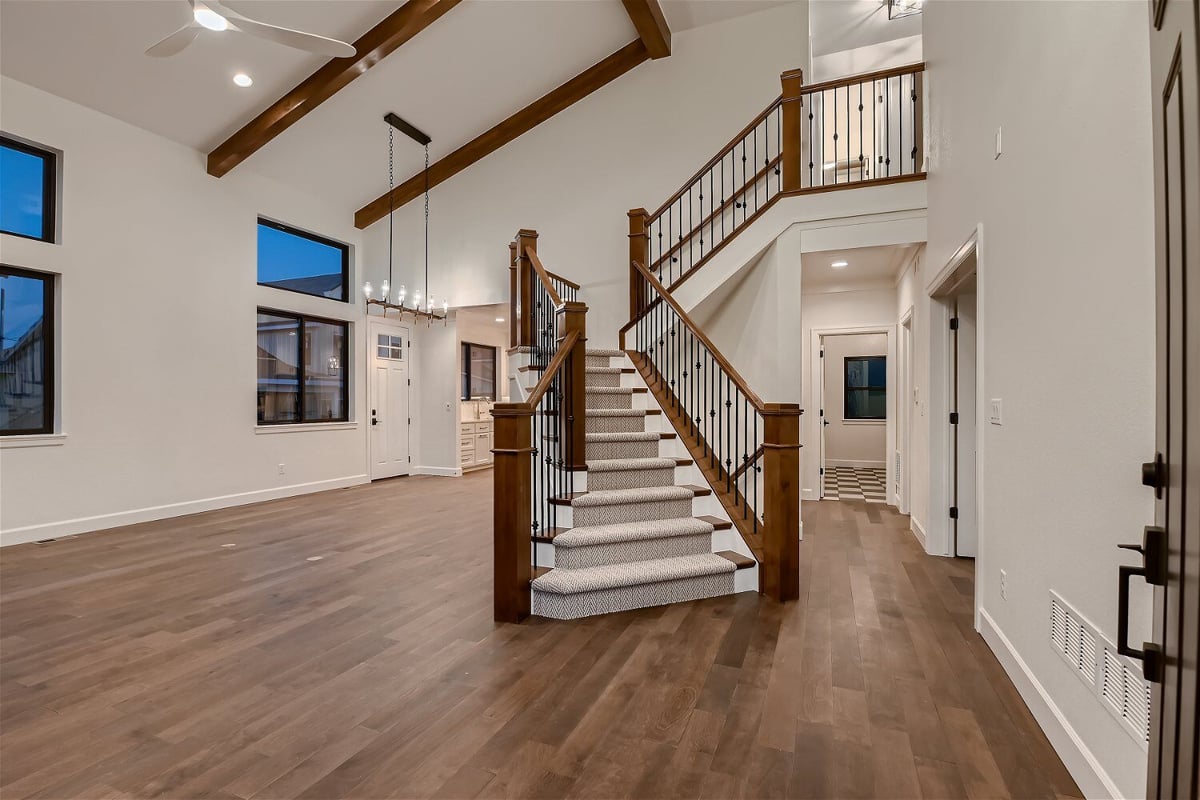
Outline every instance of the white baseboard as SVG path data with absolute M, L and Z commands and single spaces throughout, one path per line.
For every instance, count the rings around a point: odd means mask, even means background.
M 0 531 L 0 547 L 103 530 L 128 525 L 260 502 L 287 497 L 360 485 L 369 482 L 368 476 L 364 474 L 213 497 L 196 500 L 45 523 Z
M 424 466 L 413 467 L 410 474 L 417 475 L 426 475 L 450 477 L 459 477 L 463 475 L 463 470 L 459 468 Z
M 827 458 L 825 462 L 826 467 L 874 468 L 882 469 L 886 467 L 886 461 L 835 459 L 831 459 Z
M 1053 700 L 1028 667 L 986 609 L 979 608 L 980 633 L 998 659 L 1033 715 L 1085 797 L 1122 797 L 1118 788 L 1067 720 Z
M 807 488 L 802 488 L 801 493 L 801 500 L 811 500 L 815 501 L 820 499 L 815 489 Z
M 926 533 L 924 528 L 918 519 L 910 515 L 910 529 L 920 544 L 923 550 L 927 552 L 926 537 Z

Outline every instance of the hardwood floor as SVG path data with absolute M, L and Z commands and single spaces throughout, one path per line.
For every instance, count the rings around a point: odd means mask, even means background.
M 897 513 L 860 502 L 805 503 L 801 600 L 783 606 L 750 593 L 572 622 L 536 620 L 515 627 L 491 622 L 490 471 L 457 480 L 418 477 L 146 524 L 0 552 L 0 797 L 340 798 L 425 797 L 839 797 L 1080 797 L 1079 792 L 987 647 L 971 628 L 972 563 L 925 557 Z

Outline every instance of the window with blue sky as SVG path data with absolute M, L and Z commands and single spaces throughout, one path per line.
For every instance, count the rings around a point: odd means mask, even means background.
M 343 301 L 347 300 L 349 249 L 347 245 L 277 223 L 260 219 L 258 225 L 257 282 L 265 286 Z
M 845 387 L 844 420 L 886 420 L 886 356 L 858 356 L 845 358 Z
M 55 173 L 56 159 L 53 153 L 0 135 L 0 232 L 53 242 L 55 223 Z
M 53 276 L 0 265 L 0 435 L 51 433 L 53 424 L 52 390 L 53 382 Z

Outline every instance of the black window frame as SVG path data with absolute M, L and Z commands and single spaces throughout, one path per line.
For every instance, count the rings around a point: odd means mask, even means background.
M 280 286 L 274 284 L 258 281 L 258 256 L 256 248 L 256 284 L 271 289 L 335 302 L 350 303 L 350 246 L 345 243 L 305 230 L 259 216 L 257 220 L 256 235 L 258 226 L 264 226 L 327 246 L 338 249 L 341 253 L 342 297 L 333 297 Z
M 263 314 L 296 320 L 298 324 L 297 377 L 298 384 L 297 419 L 291 420 L 266 421 L 258 419 L 257 398 L 257 361 L 256 364 L 256 408 L 255 412 L 256 424 L 261 427 L 296 425 L 315 425 L 345 423 L 350 421 L 350 366 L 349 349 L 352 324 L 348 321 L 260 306 L 256 310 L 256 347 L 257 345 L 257 314 Z M 343 326 L 344 330 L 342 351 L 339 357 L 343 372 L 342 397 L 342 406 L 345 412 L 342 417 L 332 419 L 310 420 L 305 419 L 306 373 L 307 357 L 304 326 L 306 321 Z
M 56 337 L 55 290 L 56 274 L 31 270 L 0 262 L 0 274 L 43 281 L 43 361 L 42 365 L 43 387 L 43 424 L 37 428 L 0 430 L 0 436 L 41 435 L 54 434 L 56 388 L 55 373 Z
M 59 155 L 56 151 L 18 139 L 6 134 L 0 133 L 0 145 L 18 151 L 43 159 L 42 182 L 42 232 L 40 237 L 0 228 L 0 234 L 49 243 L 56 243 L 58 213 L 57 202 L 57 186 L 59 163 Z
M 883 416 L 865 416 L 851 415 L 850 408 L 850 392 L 869 392 L 873 390 L 883 390 L 886 398 L 887 387 L 886 382 L 886 355 L 871 355 L 867 356 L 844 356 L 843 361 L 843 421 L 861 422 L 869 422 L 886 421 L 886 402 Z M 850 361 L 880 362 L 884 363 L 884 381 L 882 385 L 871 385 L 870 380 L 870 366 L 866 367 L 867 386 L 850 386 L 848 367 Z
M 460 400 L 471 400 L 472 396 L 470 392 L 472 375 L 470 366 L 473 362 L 470 357 L 472 348 L 483 350 L 490 350 L 492 354 L 493 370 L 493 393 L 489 399 L 496 402 L 499 392 L 499 375 L 498 346 L 464 341 L 461 344 L 460 355 L 464 368 L 462 372 L 462 385 L 460 389 Z

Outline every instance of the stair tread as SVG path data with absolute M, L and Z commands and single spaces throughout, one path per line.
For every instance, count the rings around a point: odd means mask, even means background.
M 693 487 L 673 486 L 661 486 L 630 489 L 601 490 L 574 494 L 570 499 L 570 506 L 577 508 L 638 503 L 659 502 L 692 498 L 696 496 Z M 558 501 L 555 497 L 552 502 Z
M 689 489 L 693 492 L 693 496 L 708 496 L 712 494 L 712 489 L 707 486 L 694 485 L 690 484 L 687 484 L 680 487 Z
M 628 387 L 586 386 L 586 393 L 595 394 L 626 394 L 645 393 L 649 390 L 645 387 Z
M 735 565 L 738 570 L 754 567 L 757 563 L 754 559 L 736 552 L 735 551 L 719 551 L 715 554 L 728 560 Z
M 585 433 L 585 441 L 590 442 L 620 442 L 653 441 L 660 439 L 660 433 L 655 431 L 647 432 L 644 431 L 640 432 L 604 433 Z
M 633 374 L 636 370 L 631 367 L 585 367 L 585 373 L 604 374 Z
M 613 588 L 619 588 L 733 572 L 737 569 L 736 565 L 727 559 L 714 553 L 709 553 L 594 567 L 571 569 L 553 569 L 534 579 L 531 583 L 533 590 L 566 595 Z
M 621 357 L 625 355 L 624 351 L 617 349 L 597 349 L 587 348 L 585 351 L 586 355 L 598 357 Z
M 612 472 L 672 468 L 680 466 L 680 459 L 660 457 L 660 458 L 603 459 L 587 461 L 588 472 Z M 681 459 L 689 463 L 691 459 Z
M 647 540 L 680 536 L 712 534 L 714 526 L 705 520 L 694 517 L 682 517 L 672 519 L 634 522 L 572 528 L 557 535 L 554 540 L 556 547 L 576 547 Z
M 713 525 L 715 530 L 728 530 L 733 527 L 731 521 L 710 515 L 702 515 L 697 518 L 707 522 Z
M 647 409 L 587 409 L 586 416 L 607 417 L 641 417 L 649 415 L 656 412 L 661 413 L 658 409 L 653 410 Z

